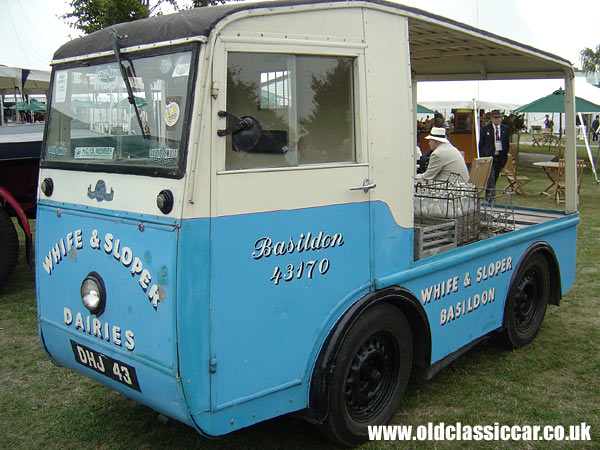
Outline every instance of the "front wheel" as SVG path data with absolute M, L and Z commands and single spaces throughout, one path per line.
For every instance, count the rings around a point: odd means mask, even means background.
M 529 343 L 535 338 L 544 318 L 550 293 L 550 277 L 548 263 L 542 254 L 536 253 L 527 258 L 519 269 L 510 288 L 504 312 L 504 329 L 502 333 L 502 338 L 506 344 L 515 348 L 519 348 Z
M 18 236 L 12 220 L 4 210 L 0 207 L 0 287 L 6 281 L 13 271 L 17 262 L 19 249 L 19 245 Z
M 343 340 L 336 357 L 329 393 L 329 415 L 320 430 L 330 439 L 345 446 L 354 446 L 368 439 L 368 425 L 386 425 L 391 419 L 404 395 L 410 375 L 412 363 L 412 337 L 409 324 L 401 311 L 391 305 L 386 304 L 376 306 L 362 314 L 352 326 Z

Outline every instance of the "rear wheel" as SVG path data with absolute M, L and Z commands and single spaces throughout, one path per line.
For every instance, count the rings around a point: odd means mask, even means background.
M 368 425 L 383 425 L 389 422 L 399 405 L 405 393 L 412 365 L 412 338 L 409 325 L 404 315 L 395 307 L 386 304 L 374 307 L 362 314 L 352 326 L 343 341 L 336 357 L 329 393 L 329 415 L 320 430 L 330 439 L 345 446 L 354 446 L 368 439 Z
M 12 220 L 4 210 L 0 208 L 0 287 L 5 282 L 12 273 L 17 262 L 19 250 L 19 245 L 17 233 Z
M 519 348 L 529 343 L 535 338 L 544 318 L 550 293 L 550 277 L 548 263 L 542 254 L 536 253 L 527 258 L 521 265 L 509 291 L 504 314 L 504 328 L 502 336 L 506 344 L 515 348 Z

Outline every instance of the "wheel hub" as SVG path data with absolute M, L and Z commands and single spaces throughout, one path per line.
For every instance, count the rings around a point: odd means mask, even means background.
M 539 287 L 540 281 L 537 273 L 533 271 L 529 271 L 524 276 L 518 286 L 515 298 L 515 316 L 517 328 L 522 332 L 526 331 L 531 325 L 535 317 L 540 293 Z
M 365 341 L 358 350 L 353 359 L 346 380 L 345 392 L 348 409 L 351 415 L 356 419 L 361 419 L 365 420 L 377 413 L 378 409 L 385 403 L 387 397 L 391 392 L 390 386 L 393 387 L 394 367 L 393 368 L 394 352 L 391 342 L 382 334 L 377 334 Z

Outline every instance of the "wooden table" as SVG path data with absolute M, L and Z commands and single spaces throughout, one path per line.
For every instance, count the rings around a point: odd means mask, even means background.
M 545 161 L 543 162 L 534 162 L 533 165 L 537 167 L 541 167 L 544 171 L 546 175 L 551 182 L 543 191 L 539 192 L 540 195 L 544 194 L 550 197 L 554 197 L 557 203 L 560 203 L 558 182 L 559 172 L 559 161 Z M 577 159 L 577 193 L 579 193 L 580 184 L 583 168 L 586 166 L 583 160 Z
M 542 147 L 545 146 L 550 147 L 555 146 L 559 147 L 564 144 L 564 137 L 557 133 L 553 133 L 541 132 L 543 133 L 532 134 L 532 146 L 538 146 Z
M 537 167 L 541 167 L 548 178 L 551 182 L 543 191 L 539 192 L 540 195 L 544 194 L 548 196 L 555 195 L 549 192 L 551 189 L 556 187 L 558 175 L 559 163 L 558 161 L 544 161 L 542 162 L 534 162 L 533 165 Z

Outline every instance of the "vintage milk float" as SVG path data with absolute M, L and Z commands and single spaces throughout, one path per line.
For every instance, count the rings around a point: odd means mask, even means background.
M 39 181 L 36 238 L 36 275 L 40 339 L 50 358 L 212 437 L 295 411 L 341 444 L 354 445 L 367 438 L 367 425 L 388 423 L 400 404 L 412 371 L 420 367 L 429 377 L 489 334 L 500 334 L 516 348 L 534 339 L 548 304 L 556 304 L 574 281 L 577 209 L 575 162 L 573 71 L 567 60 L 426 12 L 382 1 L 322 2 L 274 1 L 203 8 L 118 25 L 66 43 L 54 55 L 50 104 Z M 463 191 L 460 206 L 477 221 L 474 235 L 460 232 L 457 205 L 434 225 L 421 220 L 423 197 L 415 190 L 416 92 L 418 80 L 557 78 L 565 83 L 567 195 L 565 212 L 511 208 L 512 218 L 496 232 L 487 221 L 498 210 Z M 445 241 L 426 249 L 427 235 L 439 225 L 447 227 Z

